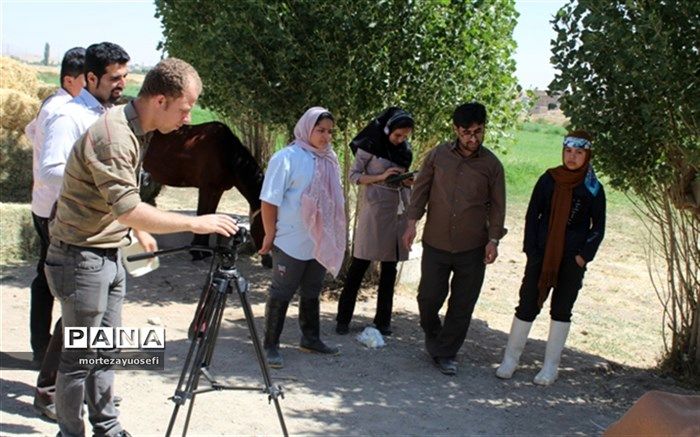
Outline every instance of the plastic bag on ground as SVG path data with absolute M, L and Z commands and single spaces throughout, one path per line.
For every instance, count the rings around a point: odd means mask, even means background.
M 361 343 L 369 348 L 379 348 L 385 346 L 385 342 L 383 337 L 380 332 L 376 328 L 372 327 L 366 327 L 361 333 L 357 335 L 356 339 Z

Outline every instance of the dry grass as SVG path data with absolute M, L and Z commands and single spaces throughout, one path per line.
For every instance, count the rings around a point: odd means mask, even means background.
M 13 263 L 33 257 L 38 253 L 38 241 L 36 237 L 36 232 L 33 227 L 31 216 L 31 211 L 29 205 L 25 204 L 1 203 L 0 208 L 0 265 L 5 265 Z
M 43 101 L 59 89 L 58 85 L 52 85 L 44 84 L 42 83 L 39 87 L 37 91 L 37 96 L 41 102 L 42 101 Z
M 22 132 L 27 124 L 34 118 L 38 111 L 41 102 L 35 97 L 29 95 L 21 91 L 5 88 L 0 88 L 0 127 L 7 130 L 17 132 Z
M 39 87 L 40 83 L 34 70 L 25 64 L 8 57 L 0 57 L 0 88 L 5 88 L 20 91 L 27 95 L 36 97 L 36 93 Z

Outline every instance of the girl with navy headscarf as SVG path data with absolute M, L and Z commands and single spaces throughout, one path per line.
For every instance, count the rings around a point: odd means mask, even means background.
M 510 379 L 515 370 L 524 347 L 532 324 L 551 291 L 552 295 L 550 312 L 551 320 L 543 367 L 534 379 L 534 384 L 549 385 L 556 381 L 561 354 L 569 332 L 573 306 L 577 298 L 588 263 L 592 261 L 604 236 L 606 202 L 604 190 L 594 172 L 591 162 L 592 137 L 587 132 L 579 130 L 568 133 L 564 139 L 562 153 L 563 164 L 547 170 L 539 179 L 534 188 L 526 216 L 524 245 L 527 261 L 518 302 L 503 360 L 496 373 L 499 378 Z
M 407 224 L 403 210 L 409 205 L 411 178 L 400 182 L 391 182 L 391 177 L 408 171 L 412 162 L 412 152 L 407 139 L 415 127 L 412 115 L 398 107 L 389 107 L 379 115 L 354 138 L 349 146 L 356 157 L 349 173 L 350 181 L 363 187 L 360 196 L 360 207 L 354 239 L 353 255 L 343 290 L 339 299 L 336 332 L 342 335 L 348 333 L 358 292 L 364 275 L 372 260 L 381 262 L 381 267 L 374 324 L 383 335 L 391 335 L 391 318 L 394 288 L 397 272 L 397 262 L 408 259 L 408 251 L 400 241 Z

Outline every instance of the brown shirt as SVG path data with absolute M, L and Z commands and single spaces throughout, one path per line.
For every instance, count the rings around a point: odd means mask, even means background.
M 84 247 L 113 248 L 128 244 L 128 228 L 117 221 L 117 217 L 135 208 L 140 201 L 138 182 L 141 163 L 150 135 L 144 134 L 134 107 L 130 104 L 113 108 L 99 118 L 77 141 L 70 154 L 66 164 L 62 188 L 56 207 L 56 214 L 50 225 L 50 239 Z
M 484 245 L 491 239 L 500 239 L 505 233 L 503 228 L 505 216 L 505 183 L 503 166 L 495 155 L 482 145 L 475 153 L 465 158 L 457 151 L 457 141 L 442 144 L 431 150 L 424 161 L 413 187 L 410 205 L 407 212 L 408 219 L 419 220 L 427 210 L 427 219 L 423 234 L 423 241 L 431 247 L 453 253 L 467 251 Z

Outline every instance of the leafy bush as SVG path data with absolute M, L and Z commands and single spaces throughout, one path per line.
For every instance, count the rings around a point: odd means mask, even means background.
M 592 131 L 597 136 L 596 159 L 597 167 L 609 177 L 612 186 L 637 193 L 654 246 L 664 257 L 666 278 L 655 283 L 665 314 L 663 328 L 669 337 L 665 365 L 678 374 L 698 378 L 700 371 L 700 201 L 693 193 L 700 174 L 700 88 L 698 80 L 698 48 L 700 44 L 700 1 L 663 2 L 648 0 L 574 0 L 560 10 L 553 21 L 557 36 L 553 44 L 553 63 L 560 72 L 550 86 L 551 91 L 564 93 L 559 102 L 575 127 Z

